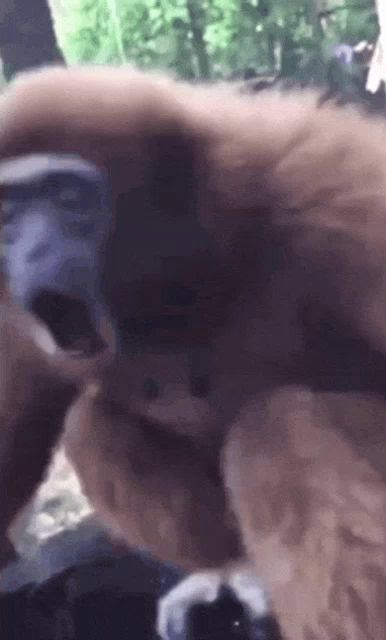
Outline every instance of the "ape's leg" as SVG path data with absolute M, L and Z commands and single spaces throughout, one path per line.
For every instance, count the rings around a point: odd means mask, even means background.
M 312 638 L 333 638 L 337 640 L 376 640 L 383 636 L 386 627 L 385 590 L 385 568 L 386 546 L 385 536 L 386 488 L 380 465 L 376 466 L 376 449 L 385 450 L 385 424 L 386 410 L 383 400 L 370 394 L 365 398 L 352 394 L 315 394 L 301 388 L 289 387 L 274 392 L 245 409 L 231 429 L 224 454 L 224 476 L 250 558 L 254 561 L 256 572 L 271 591 L 273 607 L 283 628 L 284 637 L 290 640 L 304 640 Z

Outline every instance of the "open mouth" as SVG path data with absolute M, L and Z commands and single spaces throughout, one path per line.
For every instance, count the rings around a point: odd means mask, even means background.
M 98 332 L 92 319 L 90 311 L 86 302 L 67 295 L 48 290 L 40 291 L 33 301 L 31 308 L 32 312 L 44 323 L 51 333 L 58 346 L 72 357 L 89 357 L 95 355 L 105 348 L 106 344 Z

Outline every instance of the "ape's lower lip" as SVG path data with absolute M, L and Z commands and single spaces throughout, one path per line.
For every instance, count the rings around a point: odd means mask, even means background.
M 98 354 L 105 349 L 106 345 L 102 339 L 98 335 L 98 339 L 83 338 L 76 340 L 68 346 L 63 346 L 61 347 L 69 356 L 74 358 L 89 357 L 94 356 Z
M 65 294 L 44 290 L 36 295 L 31 306 L 33 312 L 45 325 L 50 332 L 58 347 L 72 357 L 90 357 L 96 355 L 105 348 L 106 344 L 98 332 L 92 319 L 92 314 L 88 304 L 84 301 Z
M 63 340 L 63 336 L 53 333 L 53 337 L 58 345 L 68 356 L 76 358 L 85 357 L 91 357 L 96 355 L 106 348 L 106 344 L 99 334 L 92 328 L 89 333 L 82 335 L 77 334 L 73 335 L 69 334 Z

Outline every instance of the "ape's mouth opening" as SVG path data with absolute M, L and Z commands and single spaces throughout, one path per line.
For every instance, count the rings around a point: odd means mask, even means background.
M 106 345 L 96 328 L 92 320 L 90 311 L 86 302 L 67 295 L 47 290 L 38 293 L 32 302 L 31 310 L 48 328 L 59 347 L 74 357 L 88 357 L 96 354 L 102 350 Z

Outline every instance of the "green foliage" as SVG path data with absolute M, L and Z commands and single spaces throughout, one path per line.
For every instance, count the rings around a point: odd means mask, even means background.
M 377 31 L 377 23 L 372 0 L 68 0 L 68 6 L 58 25 L 59 35 L 68 62 L 133 62 L 142 67 L 168 68 L 185 78 L 209 78 L 238 76 L 246 69 L 253 68 L 259 74 L 279 73 L 284 76 L 312 77 L 316 82 L 326 74 L 326 60 L 330 58 L 332 47 L 339 43 L 355 44 L 364 38 L 374 41 Z

